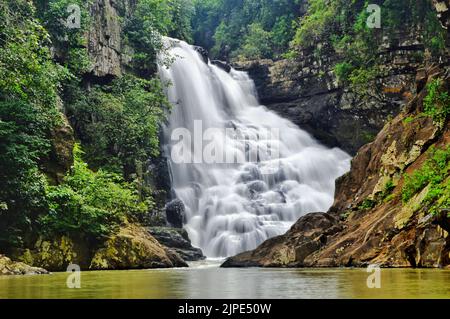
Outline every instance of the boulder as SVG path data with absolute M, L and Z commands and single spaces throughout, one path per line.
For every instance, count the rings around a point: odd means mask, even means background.
M 186 261 L 194 261 L 201 260 L 206 258 L 202 253 L 201 249 L 193 247 L 191 243 L 190 239 L 186 230 L 178 228 L 160 227 L 149 227 L 148 231 L 158 242 L 167 247 L 173 250 L 177 253 Z
M 209 55 L 208 51 L 204 48 L 199 46 L 193 46 L 194 50 L 200 54 L 204 62 L 207 64 L 209 60 Z
M 231 65 L 224 61 L 216 60 L 212 60 L 211 63 L 216 66 L 228 73 L 231 71 Z
M 184 203 L 180 200 L 179 199 L 175 199 L 168 203 L 165 208 L 166 218 L 167 222 L 172 226 L 176 228 L 182 228 L 184 220 L 185 207 Z
M 3 255 L 0 255 L 0 276 L 5 275 L 27 275 L 46 274 L 50 274 L 47 270 L 37 267 L 32 267 L 22 262 L 14 262 L 9 258 Z
M 178 267 L 186 267 L 188 266 L 182 258 L 174 251 L 163 246 L 143 228 L 135 225 L 131 225 L 121 229 L 119 233 L 113 236 L 105 243 L 104 247 L 98 250 L 93 257 L 89 269 L 94 270 L 108 270 L 131 269 L 165 268 Z

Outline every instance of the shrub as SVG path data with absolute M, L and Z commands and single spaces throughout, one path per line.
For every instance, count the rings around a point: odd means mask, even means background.
M 431 205 L 431 211 L 435 212 L 440 208 L 448 207 L 450 199 L 450 183 L 448 177 L 450 166 L 450 147 L 445 148 L 447 149 L 431 150 L 429 158 L 420 169 L 418 169 L 410 175 L 406 175 L 402 191 L 402 198 L 404 203 L 406 203 L 416 194 L 421 191 L 426 187 L 429 186 L 430 188 L 424 201 L 425 204 Z
M 345 62 L 337 63 L 334 68 L 334 72 L 339 82 L 343 83 L 347 83 L 351 74 L 354 69 L 353 65 L 351 63 L 347 62 L 343 61 Z
M 170 106 L 164 94 L 160 81 L 156 79 L 148 80 L 138 79 L 130 74 L 112 82 L 109 86 L 93 87 L 90 92 L 75 90 L 73 100 L 67 107 L 69 116 L 85 148 L 87 161 L 96 168 L 103 167 L 111 171 L 122 174 L 127 178 L 138 170 L 139 163 L 145 163 L 151 156 L 156 157 L 159 153 L 159 126 L 165 118 L 165 110 Z
M 427 89 L 428 93 L 424 100 L 424 113 L 429 116 L 433 118 L 434 123 L 442 129 L 444 125 L 450 112 L 450 97 L 448 91 L 444 89 L 444 83 L 442 79 L 438 78 L 433 80 L 427 85 Z
M 248 32 L 245 37 L 243 47 L 238 51 L 240 56 L 245 59 L 259 59 L 265 57 L 271 57 L 272 53 L 272 36 L 270 32 L 264 30 L 261 24 L 255 23 L 248 26 Z
M 91 171 L 81 158 L 82 152 L 77 144 L 74 149 L 74 164 L 70 172 L 65 178 L 61 185 L 47 187 L 47 194 L 49 206 L 49 212 L 40 218 L 44 233 L 51 234 L 83 235 L 91 239 L 101 239 L 114 231 L 130 217 L 146 213 L 148 209 L 148 203 L 142 202 L 131 185 L 124 182 L 120 176 L 101 170 L 95 172 Z

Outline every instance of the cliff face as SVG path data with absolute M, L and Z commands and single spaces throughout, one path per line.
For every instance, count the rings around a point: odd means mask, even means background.
M 450 144 L 450 126 L 447 120 L 442 130 L 437 127 L 431 118 L 423 116 L 423 101 L 427 93 L 423 85 L 437 78 L 445 77 L 446 83 L 450 83 L 446 70 L 434 67 L 419 72 L 417 84 L 418 94 L 396 118 L 389 122 L 377 136 L 374 142 L 361 148 L 352 163 L 351 171 L 337 182 L 335 203 L 328 213 L 319 213 L 307 215 L 300 219 L 287 234 L 267 241 L 255 250 L 228 259 L 225 263 L 225 267 L 245 266 L 282 267 L 317 267 L 362 266 L 373 263 L 388 267 L 441 267 L 450 265 L 450 219 L 445 209 L 434 215 L 429 210 L 430 206 L 424 201 L 430 188 L 425 188 L 406 202 L 402 201 L 402 189 L 405 182 L 405 174 L 410 174 L 420 168 L 428 158 L 432 148 L 443 149 Z M 391 192 L 386 198 L 385 187 L 391 182 Z
M 420 43 L 415 32 L 398 32 L 391 44 L 382 45 L 379 53 L 383 60 L 382 69 L 383 76 L 378 77 L 373 83 L 368 83 L 368 91 L 363 96 L 348 86 L 338 82 L 333 69 L 339 58 L 329 43 L 316 43 L 315 47 L 301 50 L 298 58 L 294 60 L 281 60 L 277 61 L 265 60 L 233 63 L 235 68 L 247 71 L 255 81 L 258 93 L 262 104 L 294 122 L 328 146 L 337 146 L 354 155 L 362 145 L 371 141 L 384 125 L 387 119 L 396 116 L 411 96 L 415 94 L 414 76 L 423 58 L 424 48 Z
M 109 78 L 121 76 L 125 70 L 129 69 L 131 58 L 131 49 L 124 44 L 122 30 L 123 27 L 121 21 L 125 17 L 131 14 L 136 2 L 135 0 L 112 1 L 108 0 L 94 0 L 90 7 L 91 25 L 87 35 L 89 56 L 92 63 L 92 75 L 99 78 Z
M 426 169 L 422 176 L 429 174 L 429 162 L 434 150 L 443 150 L 448 153 L 450 142 L 450 127 L 448 115 L 440 125 L 431 117 L 425 114 L 430 95 L 430 84 L 440 79 L 445 96 L 450 91 L 449 62 L 448 55 L 440 65 L 427 66 L 418 70 L 415 78 L 413 91 L 417 92 L 398 115 L 384 126 L 373 142 L 362 147 L 353 160 L 350 172 L 338 180 L 334 204 L 328 213 L 315 213 L 304 216 L 284 235 L 268 240 L 253 251 L 246 252 L 228 259 L 223 266 L 228 267 L 258 266 L 263 267 L 315 267 L 362 266 L 375 263 L 385 267 L 450 267 L 450 216 L 448 210 L 448 186 L 449 180 L 448 159 L 439 163 L 445 168 L 437 174 L 443 190 L 437 200 L 445 205 L 439 209 L 433 211 L 429 198 L 435 190 L 432 182 L 425 182 L 423 187 L 418 187 L 411 196 L 404 196 L 404 191 L 407 184 L 412 182 L 408 178 L 420 170 Z M 435 1 L 443 26 L 448 26 L 448 2 L 442 2 Z

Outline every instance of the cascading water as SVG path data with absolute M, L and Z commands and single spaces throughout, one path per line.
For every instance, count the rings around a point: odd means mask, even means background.
M 167 90 L 167 95 L 173 106 L 165 132 L 165 154 L 168 158 L 172 177 L 172 186 L 178 198 L 185 203 L 185 226 L 194 245 L 200 247 L 208 257 L 226 257 L 255 248 L 268 238 L 285 233 L 298 218 L 310 212 L 325 211 L 332 205 L 335 187 L 335 179 L 350 169 L 350 156 L 339 149 L 329 149 L 319 144 L 308 134 L 289 121 L 268 110 L 258 103 L 253 82 L 246 73 L 232 69 L 229 73 L 210 63 L 206 64 L 199 53 L 191 46 L 182 41 L 166 39 L 169 44 L 168 52 L 174 60 L 169 67 L 160 64 L 159 71 L 161 79 L 171 83 Z M 219 162 L 207 162 L 201 155 L 207 144 L 214 144 L 218 153 L 248 155 L 249 148 L 260 150 L 255 161 L 224 164 Z M 173 154 L 183 145 L 191 161 L 174 161 Z M 173 132 L 183 129 L 191 133 L 192 138 L 174 139 Z M 279 134 L 274 138 L 267 134 L 268 129 L 278 130 Z M 214 129 L 212 134 L 201 135 L 209 129 Z M 231 131 L 237 132 L 232 139 L 227 132 Z M 278 157 L 265 156 L 275 151 Z M 194 147 L 201 148 L 200 157 Z

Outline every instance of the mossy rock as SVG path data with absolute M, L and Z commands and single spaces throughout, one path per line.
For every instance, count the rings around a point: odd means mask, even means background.
M 129 225 L 119 231 L 119 233 L 111 237 L 105 244 L 105 246 L 97 251 L 92 259 L 89 269 L 94 270 L 98 270 L 135 269 L 162 268 L 181 267 L 187 267 L 185 261 L 175 252 L 163 246 L 142 227 L 133 225 Z
M 15 262 L 6 256 L 0 255 L 0 276 L 5 275 L 25 275 L 44 274 L 48 274 L 49 272 L 42 268 L 36 267 L 32 267 L 22 262 Z

